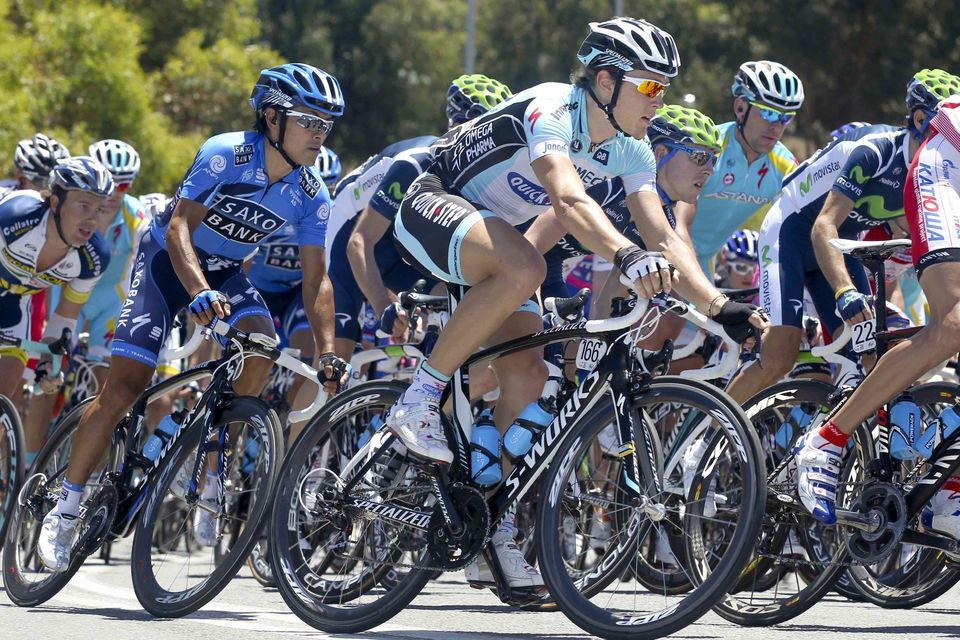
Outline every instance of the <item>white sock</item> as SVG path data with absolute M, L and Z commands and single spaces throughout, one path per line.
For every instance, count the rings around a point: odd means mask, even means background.
M 206 481 L 204 484 L 201 494 L 201 498 L 205 501 L 212 501 L 216 499 L 218 494 L 218 487 L 219 481 L 217 472 L 208 470 L 206 473 Z
M 56 509 L 59 514 L 65 518 L 72 519 L 79 516 L 79 509 L 80 503 L 84 490 L 84 485 L 79 485 L 65 480 L 62 489 Z
M 403 395 L 404 402 L 410 404 L 418 402 L 429 402 L 438 404 L 450 378 L 431 367 L 424 361 L 416 372 L 410 386 Z

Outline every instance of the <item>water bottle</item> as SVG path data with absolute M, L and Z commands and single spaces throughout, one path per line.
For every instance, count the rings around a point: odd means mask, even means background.
M 503 445 L 509 458 L 515 460 L 526 454 L 531 447 L 534 440 L 552 421 L 556 413 L 555 400 L 562 377 L 562 370 L 551 362 L 546 362 L 548 369 L 548 379 L 538 400 L 531 403 L 525 408 L 504 435 Z
M 501 476 L 500 451 L 500 435 L 493 421 L 492 416 L 489 410 L 485 410 L 480 415 L 472 430 L 471 437 L 471 473 L 474 481 L 481 486 L 491 486 L 499 483 Z
M 909 393 L 904 393 L 896 399 L 890 410 L 890 424 L 892 428 L 890 440 L 890 453 L 893 458 L 905 460 L 917 458 L 918 452 L 915 448 L 915 444 L 920 437 L 922 429 L 921 412 Z
M 248 476 L 252 474 L 256 467 L 260 451 L 260 444 L 258 432 L 253 432 L 253 435 L 247 439 L 244 451 L 243 462 L 241 468 L 242 473 Z
M 180 428 L 179 417 L 178 413 L 164 417 L 159 424 L 154 432 L 146 441 L 142 450 L 142 455 L 151 461 L 156 461 L 164 447 L 170 441 Z
M 813 418 L 813 413 L 809 413 L 804 409 L 802 405 L 797 405 L 792 409 L 787 421 L 778 429 L 774 437 L 776 445 L 784 449 L 788 448 L 794 437 L 795 429 L 800 432 L 805 431 L 807 426 Z
M 914 449 L 926 459 L 930 459 L 934 450 L 943 440 L 951 436 L 960 426 L 960 405 L 954 405 L 943 410 L 936 421 L 932 424 L 928 425 L 914 444 Z

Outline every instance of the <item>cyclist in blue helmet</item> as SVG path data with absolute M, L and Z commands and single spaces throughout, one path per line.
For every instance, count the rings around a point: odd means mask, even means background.
M 755 287 L 759 266 L 758 243 L 759 234 L 754 230 L 736 230 L 729 238 L 718 253 L 716 263 L 716 275 L 715 280 L 718 286 L 735 289 Z
M 274 336 L 272 316 L 242 269 L 243 260 L 287 224 L 294 226 L 303 269 L 303 292 L 307 315 L 320 353 L 320 382 L 333 392 L 347 365 L 333 356 L 333 294 L 325 271 L 324 238 L 331 205 L 329 193 L 314 165 L 335 120 L 344 112 L 344 97 L 335 77 L 307 64 L 290 63 L 263 70 L 253 89 L 250 102 L 256 114 L 255 131 L 236 131 L 213 136 L 202 145 L 170 203 L 139 241 L 133 274 L 111 346 L 112 365 L 102 391 L 88 408 L 78 427 L 86 436 L 74 442 L 59 501 L 44 520 L 38 548 L 43 562 L 53 571 L 64 571 L 69 565 L 84 485 L 108 446 L 115 426 L 148 384 L 175 314 L 186 306 L 195 321 L 207 325 L 218 317 L 244 331 Z M 201 507 L 193 511 L 193 537 L 204 546 L 216 542 L 221 508 L 217 501 L 219 478 L 209 472 L 202 481 Z M 233 386 L 238 395 L 259 395 L 272 364 L 268 359 L 248 359 Z

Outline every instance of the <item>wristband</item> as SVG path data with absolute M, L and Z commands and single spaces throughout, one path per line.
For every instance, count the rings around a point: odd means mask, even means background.
M 852 290 L 856 290 L 856 287 L 853 285 L 848 285 L 841 288 L 835 292 L 835 300 L 839 300 L 840 297 L 845 293 Z

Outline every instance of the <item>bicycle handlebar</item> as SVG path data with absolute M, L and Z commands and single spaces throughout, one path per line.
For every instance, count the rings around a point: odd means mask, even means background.
M 204 327 L 198 324 L 194 326 L 193 333 L 188 341 L 183 345 L 176 348 L 164 348 L 160 353 L 158 357 L 158 362 L 169 362 L 188 358 L 198 350 L 204 338 Z

